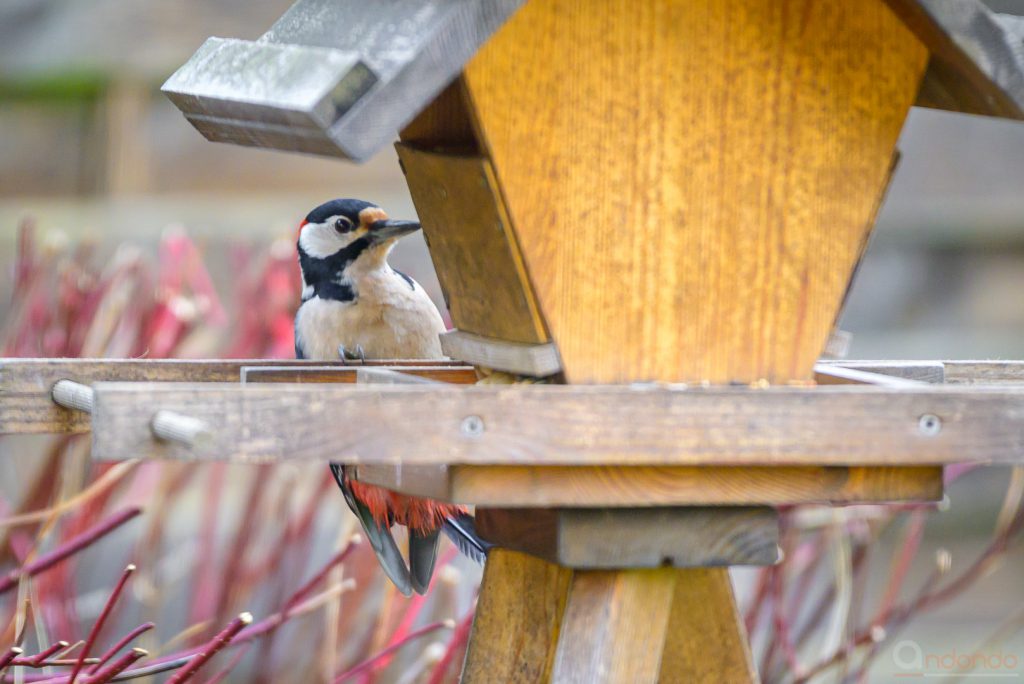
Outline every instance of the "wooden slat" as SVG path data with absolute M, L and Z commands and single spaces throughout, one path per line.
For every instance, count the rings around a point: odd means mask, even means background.
M 693 390 L 636 387 L 535 385 L 519 386 L 321 386 L 282 384 L 276 386 L 155 383 L 96 383 L 94 421 L 94 457 L 118 460 L 143 456 L 194 459 L 227 458 L 243 460 L 332 459 L 371 464 L 584 465 L 935 465 L 968 461 L 1019 464 L 1024 456 L 1024 388 L 933 386 L 899 390 L 863 385 L 808 388 L 783 387 L 758 390 L 725 387 Z M 188 451 L 176 446 L 154 444 L 149 435 L 149 419 L 157 408 L 201 416 L 218 431 L 209 446 Z M 939 417 L 939 426 L 926 417 Z
M 407 181 L 454 324 L 460 330 L 488 337 L 523 343 L 543 343 L 548 341 L 548 335 L 526 275 L 518 245 L 511 231 L 507 211 L 498 190 L 492 166 L 486 158 L 440 153 L 399 144 L 397 148 Z
M 1024 383 L 1024 361 L 947 361 L 943 362 L 944 368 L 945 382 L 951 384 L 987 384 Z
M 409 494 L 453 502 L 501 507 L 598 506 L 649 506 L 754 504 L 781 505 L 803 503 L 830 504 L 937 501 L 943 499 L 943 468 L 935 466 L 903 467 L 817 467 L 615 466 L 597 467 L 575 466 L 409 466 L 359 466 L 354 468 L 358 480 Z
M 507 682 L 511 684 L 531 684 L 549 681 L 572 572 L 528 555 L 503 549 L 494 549 L 488 557 L 473 625 L 473 637 L 470 643 L 462 676 L 463 684 L 485 684 L 491 682 Z
M 742 621 L 734 599 L 728 573 L 705 569 L 677 570 L 677 579 L 672 600 L 671 617 L 666 630 L 666 639 L 660 667 L 659 682 L 698 682 L 710 684 L 726 684 L 757 681 L 757 674 L 754 668 Z
M 353 367 L 339 366 L 314 366 L 298 368 L 291 366 L 272 366 L 242 367 L 242 383 L 310 383 L 347 384 L 358 382 L 360 376 L 364 371 L 385 373 L 394 372 L 428 381 L 441 382 L 453 384 L 475 384 L 477 377 L 475 369 L 470 366 L 432 365 L 373 366 L 369 365 Z
M 778 561 L 778 514 L 770 507 L 657 507 L 608 509 L 592 508 L 492 508 L 488 506 L 476 508 L 476 526 L 482 537 L 500 546 L 528 553 L 553 563 L 576 569 L 695 567 L 739 565 L 771 565 Z
M 806 379 L 824 345 L 889 171 L 894 147 L 924 71 L 928 51 L 881 0 L 782 0 L 736 4 L 720 0 L 646 1 L 595 4 L 565 0 L 534 0 L 523 6 L 468 63 L 464 76 L 482 146 L 492 160 L 542 313 L 559 349 L 568 382 L 701 381 L 715 382 Z
M 59 380 L 66 379 L 85 384 L 105 381 L 159 382 L 237 382 L 247 375 L 250 381 L 275 382 L 355 382 L 355 369 L 363 365 L 373 367 L 394 367 L 448 382 L 474 382 L 475 375 L 472 369 L 451 361 L 396 360 L 330 364 L 314 361 L 257 360 L 165 360 L 105 359 L 31 359 L 9 358 L 0 360 L 0 433 L 79 433 L 89 431 L 89 417 L 81 412 L 65 410 L 50 400 L 51 387 Z
M 573 577 L 552 675 L 552 682 L 587 684 L 594 682 L 657 682 L 672 605 L 678 571 L 666 568 L 654 570 L 634 570 L 615 572 L 578 572 Z M 691 681 L 687 677 L 675 681 Z
M 538 344 L 530 344 L 487 338 L 458 330 L 454 330 L 440 335 L 442 351 L 445 355 L 474 365 L 521 375 L 535 377 L 545 377 L 560 373 L 561 363 L 556 346 L 552 343 Z

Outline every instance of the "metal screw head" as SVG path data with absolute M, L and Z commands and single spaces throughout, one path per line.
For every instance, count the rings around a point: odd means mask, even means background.
M 919 433 L 924 436 L 934 436 L 939 434 L 942 428 L 942 422 L 940 418 L 933 414 L 925 414 L 919 417 L 918 429 Z
M 461 423 L 460 428 L 461 434 L 467 437 L 478 437 L 482 435 L 485 428 L 483 420 L 478 416 L 472 415 L 464 418 Z

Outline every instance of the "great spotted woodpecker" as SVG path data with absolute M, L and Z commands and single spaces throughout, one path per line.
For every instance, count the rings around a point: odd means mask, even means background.
M 324 203 L 309 213 L 299 226 L 298 255 L 302 276 L 302 301 L 295 318 L 295 357 L 316 360 L 389 359 L 442 359 L 439 334 L 446 330 L 440 313 L 418 282 L 388 265 L 387 256 L 398 239 L 421 228 L 419 222 L 390 220 L 382 208 L 358 199 L 338 199 Z M 444 531 L 463 552 L 481 562 L 489 546 L 476 535 L 472 518 L 463 507 L 400 494 L 353 480 L 345 465 L 332 463 L 330 468 L 352 511 L 357 516 L 386 574 L 404 595 L 426 592 L 435 564 L 440 531 Z M 395 524 L 409 528 L 409 566 L 405 562 L 389 529 Z

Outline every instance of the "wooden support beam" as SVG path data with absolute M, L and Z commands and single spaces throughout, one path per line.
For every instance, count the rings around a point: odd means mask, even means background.
M 705 682 L 710 684 L 758 681 L 733 595 L 728 575 L 724 570 L 704 568 L 681 570 L 665 569 L 575 572 L 566 608 L 551 681 L 585 684 L 592 682 Z
M 485 539 L 503 547 L 525 552 L 556 564 L 575 569 L 593 569 L 726 566 L 733 565 L 771 565 L 778 561 L 778 514 L 770 507 L 719 507 L 586 508 L 532 509 L 477 507 L 476 528 Z
M 468 465 L 667 465 L 914 466 L 969 462 L 1020 464 L 1024 458 L 1024 435 L 1019 422 L 1024 410 L 1024 386 L 929 386 L 901 389 L 871 386 L 676 389 L 657 387 L 531 385 L 511 386 L 321 386 L 282 384 L 276 386 L 160 383 L 96 383 L 93 422 L 94 457 L 117 460 L 141 457 L 262 461 L 286 459 L 343 459 L 353 464 Z M 158 408 L 202 416 L 217 430 L 210 446 L 191 450 L 153 443 L 147 425 Z
M 441 285 L 454 323 L 460 330 L 512 342 L 535 344 L 548 342 L 548 334 L 528 281 L 519 246 L 511 229 L 506 207 L 499 191 L 491 163 L 484 157 L 437 152 L 399 143 L 397 149 Z
M 462 675 L 463 684 L 480 684 L 492 682 L 507 682 L 511 684 L 528 684 L 551 681 L 551 672 L 567 597 L 572 571 L 525 554 L 498 548 L 489 553 L 473 624 L 473 637 L 470 642 Z
M 330 364 L 316 361 L 270 360 L 141 360 L 119 359 L 0 359 L 0 433 L 80 433 L 90 431 L 89 415 L 63 408 L 53 402 L 50 395 L 53 385 L 62 379 L 88 385 L 103 381 L 148 382 L 308 382 L 353 383 L 358 367 L 387 367 L 441 381 L 468 384 L 476 381 L 475 371 L 459 362 L 445 361 L 399 360 L 354 362 Z
M 672 609 L 672 599 L 678 577 L 677 571 L 667 568 L 654 570 L 600 571 L 575 573 L 570 591 L 552 675 L 552 681 L 584 684 L 590 682 L 653 682 L 657 680 Z
M 690 505 L 788 505 L 802 503 L 832 504 L 937 501 L 943 498 L 942 468 L 938 466 L 898 467 L 745 466 L 741 467 L 691 466 L 552 466 L 400 465 L 396 466 L 362 465 L 353 468 L 358 480 L 408 494 L 459 503 L 483 503 L 496 507 L 667 506 Z
M 677 570 L 677 581 L 672 599 L 671 616 L 666 632 L 658 682 L 689 682 L 724 683 L 757 681 L 757 677 L 728 575 L 724 572 L 707 569 Z

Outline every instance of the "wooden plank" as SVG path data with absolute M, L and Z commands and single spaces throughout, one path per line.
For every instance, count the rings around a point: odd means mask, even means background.
M 59 380 L 66 379 L 85 384 L 104 381 L 171 382 L 234 382 L 242 380 L 244 371 L 251 381 L 274 382 L 354 382 L 355 368 L 361 365 L 376 367 L 397 367 L 447 382 L 475 382 L 474 371 L 457 362 L 445 361 L 402 360 L 328 364 L 314 361 L 257 360 L 156 360 L 118 359 L 34 359 L 0 358 L 0 433 L 80 433 L 89 431 L 89 417 L 82 413 L 61 408 L 50 400 L 51 387 Z
M 413 495 L 466 504 L 483 504 L 496 507 L 610 506 L 736 505 L 751 504 L 780 505 L 803 503 L 830 504 L 937 501 L 943 499 L 943 468 L 935 466 L 903 467 L 829 467 L 755 466 L 733 467 L 699 466 L 477 466 L 469 465 L 447 466 L 380 466 L 362 465 L 354 468 L 358 480 Z
M 572 572 L 528 555 L 502 549 L 494 549 L 488 556 L 473 625 L 473 637 L 470 642 L 462 675 L 463 684 L 498 682 L 522 684 L 550 681 L 556 645 Z
M 561 372 L 561 364 L 555 344 L 529 344 L 489 338 L 457 330 L 444 333 L 440 336 L 442 350 L 445 355 L 474 365 L 521 375 L 536 377 L 545 377 Z
M 881 0 L 784 0 L 736 4 L 715 0 L 643 0 L 595 5 L 567 0 L 533 0 L 516 13 L 468 63 L 464 77 L 483 147 L 492 160 L 542 313 L 559 348 L 568 382 L 810 380 L 812 364 L 823 348 L 885 182 L 902 124 L 915 96 L 929 53 Z
M 1019 383 L 1024 383 L 1024 361 L 966 361 L 947 361 L 943 362 L 946 383 L 959 385 Z
M 754 667 L 742 620 L 737 609 L 728 573 L 705 569 L 677 570 L 677 579 L 672 600 L 671 617 L 666 630 L 666 642 L 663 650 L 658 681 L 667 683 L 684 681 L 708 684 L 726 684 L 757 681 L 757 673 Z
M 489 506 L 476 508 L 476 526 L 482 537 L 500 546 L 527 553 L 557 564 L 575 569 L 596 569 L 723 566 L 732 565 L 771 565 L 778 562 L 778 514 L 770 507 L 659 507 L 606 509 L 596 508 L 493 508 Z
M 674 389 L 653 387 L 531 385 L 509 386 L 448 386 L 236 385 L 157 383 L 96 383 L 95 389 L 93 456 L 113 460 L 141 457 L 259 461 L 290 459 L 344 460 L 353 464 L 600 465 L 934 465 L 963 462 L 1020 464 L 1024 458 L 1024 388 L 1013 386 L 927 386 L 897 390 L 872 386 Z M 201 416 L 218 431 L 208 447 L 186 450 L 178 446 L 153 444 L 148 423 L 156 408 Z
M 542 343 L 548 341 L 548 334 L 527 278 L 519 247 L 511 230 L 506 208 L 498 190 L 493 168 L 486 158 L 435 152 L 400 143 L 397 148 L 407 181 L 454 324 L 461 330 L 488 337 L 523 343 Z
M 657 681 L 676 582 L 676 571 L 668 568 L 654 570 L 604 571 L 578 572 L 573 577 L 552 674 L 551 682 L 587 684 L 594 682 L 652 682 Z M 676 681 L 691 681 L 685 678 Z
M 241 383 L 310 383 L 347 384 L 358 382 L 360 375 L 366 372 L 394 373 L 417 378 L 422 380 L 455 384 L 475 384 L 477 377 L 475 369 L 470 366 L 442 365 L 426 362 L 427 365 L 382 366 L 378 365 L 353 366 L 313 366 L 297 368 L 293 366 L 271 366 L 243 367 L 241 371 Z

